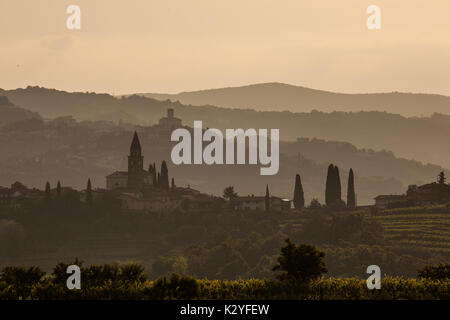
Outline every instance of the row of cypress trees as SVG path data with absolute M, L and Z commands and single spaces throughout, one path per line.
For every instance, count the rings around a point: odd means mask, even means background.
M 155 163 L 149 165 L 149 172 L 153 174 L 153 185 L 164 189 L 169 189 L 169 178 L 167 165 L 165 161 L 162 161 L 161 167 L 161 171 L 157 172 Z M 171 187 L 175 189 L 175 183 L 174 178 L 172 178 L 171 183 Z
M 331 206 L 342 203 L 341 185 L 339 169 L 336 165 L 330 164 L 328 168 L 326 183 L 325 198 L 325 202 L 327 206 Z M 348 179 L 347 190 L 347 207 L 352 209 L 356 207 L 356 198 L 354 184 L 354 174 L 352 168 L 350 168 Z
M 325 202 L 327 206 L 332 206 L 342 201 L 340 176 L 338 167 L 330 163 L 327 174 L 325 196 Z M 296 173 L 295 182 L 293 204 L 296 209 L 302 209 L 305 205 L 303 188 L 300 175 Z M 169 189 L 169 181 L 167 165 L 164 160 L 161 165 L 161 173 L 153 174 L 153 184 L 158 187 Z M 347 200 L 347 207 L 352 209 L 356 207 L 356 198 L 354 184 L 354 174 L 352 168 L 350 168 L 348 179 Z M 91 205 L 93 201 L 91 180 L 88 179 L 86 191 L 86 203 Z M 50 184 L 47 180 L 45 188 L 45 194 L 47 199 L 50 199 Z M 155 163 L 149 167 L 149 173 L 157 173 Z M 61 185 L 58 180 L 57 187 L 57 197 L 59 198 L 61 194 Z M 269 193 L 268 186 L 266 186 L 266 202 L 269 202 Z M 170 185 L 173 189 L 175 185 L 173 177 Z M 266 207 L 268 207 L 268 203 L 266 203 Z
M 93 201 L 92 188 L 90 177 L 87 182 L 86 193 L 86 204 L 91 205 L 92 205 Z M 45 199 L 48 201 L 52 200 L 51 199 L 51 188 L 50 183 L 51 182 L 47 181 L 45 187 Z M 59 180 L 57 183 L 56 191 L 56 195 L 57 199 L 61 199 L 61 184 Z
M 340 176 L 338 167 L 332 164 L 330 164 L 328 168 L 325 191 L 325 202 L 328 207 L 336 205 L 342 203 L 342 197 Z M 301 209 L 305 206 L 304 195 L 301 179 L 298 173 L 295 178 L 295 182 L 293 202 L 295 209 Z M 354 183 L 354 175 L 352 167 L 349 172 L 348 180 L 347 199 L 347 207 L 351 209 L 356 208 L 356 199 Z

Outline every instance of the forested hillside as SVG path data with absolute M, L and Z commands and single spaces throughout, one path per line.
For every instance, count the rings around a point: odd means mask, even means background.
M 351 112 L 323 112 L 317 111 L 296 113 L 268 111 L 261 112 L 249 109 L 229 109 L 210 106 L 188 106 L 177 102 L 163 101 L 137 96 L 118 98 L 105 94 L 85 93 L 73 93 L 37 87 L 29 87 L 25 89 L 8 90 L 3 93 L 15 104 L 39 113 L 46 118 L 71 115 L 79 120 L 103 120 L 122 121 L 144 125 L 155 124 L 164 113 L 168 107 L 175 108 L 175 115 L 183 120 L 185 124 L 192 126 L 194 120 L 203 120 L 205 127 L 224 129 L 229 128 L 279 128 L 281 140 L 295 141 L 297 137 L 305 137 L 348 142 L 360 148 L 392 151 L 396 156 L 428 163 L 433 163 L 450 168 L 450 149 L 442 147 L 442 138 L 450 135 L 450 116 L 436 113 L 425 117 L 405 117 L 397 114 L 375 111 Z M 337 107 L 331 110 L 344 110 Z
M 169 173 L 180 186 L 189 184 L 193 187 L 205 192 L 221 195 L 224 188 L 232 184 L 240 195 L 254 194 L 258 195 L 264 192 L 263 186 L 269 184 L 272 194 L 291 198 L 295 174 L 300 173 L 304 184 L 306 201 L 316 198 L 323 202 L 327 165 L 331 162 L 340 166 L 344 191 L 346 188 L 346 176 L 349 168 L 353 168 L 356 174 L 356 190 L 359 204 L 371 204 L 375 196 L 381 193 L 403 193 L 409 184 L 433 181 L 439 171 L 445 171 L 442 167 L 434 165 L 424 165 L 416 161 L 397 158 L 390 152 L 359 149 L 348 143 L 303 138 L 293 142 L 282 142 L 280 146 L 280 172 L 274 176 L 259 176 L 259 166 L 173 166 L 169 160 Z M 62 117 L 46 121 L 37 116 L 0 126 L 0 148 L 8 151 L 0 153 L 0 185 L 9 185 L 18 180 L 27 185 L 42 188 L 47 180 L 54 184 L 60 179 L 64 185 L 83 189 L 89 176 L 95 187 L 105 187 L 105 176 L 117 170 L 125 170 L 133 130 L 137 127 L 130 124 L 117 124 L 105 121 L 78 121 L 70 117 Z M 146 169 L 150 163 L 170 159 L 171 145 L 168 134 L 161 133 L 154 126 L 137 126 L 143 148 Z M 161 109 L 160 117 L 164 116 L 165 110 Z

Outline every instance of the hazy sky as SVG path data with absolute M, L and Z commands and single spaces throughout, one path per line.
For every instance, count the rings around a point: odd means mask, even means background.
M 36 85 L 74 91 L 90 91 L 116 93 L 149 92 L 175 92 L 273 81 L 343 92 L 404 91 L 450 94 L 450 0 L 444 0 L 270 0 L 71 0 L 0 0 L 0 87 L 6 89 Z M 74 3 L 81 7 L 82 21 L 81 30 L 67 30 L 66 25 L 66 7 Z M 367 7 L 374 4 L 380 6 L 382 11 L 382 30 L 374 31 L 366 29 Z

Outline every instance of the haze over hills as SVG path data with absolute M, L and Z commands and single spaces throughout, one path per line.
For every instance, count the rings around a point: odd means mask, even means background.
M 435 112 L 439 113 L 450 114 L 450 97 L 436 94 L 406 93 L 395 92 L 389 93 L 350 94 L 338 93 L 279 83 L 263 83 L 244 86 L 212 89 L 172 94 L 144 93 L 140 95 L 160 100 L 179 101 L 184 104 L 197 105 L 213 105 L 228 108 L 248 108 L 260 111 L 276 111 L 309 112 L 315 109 L 324 112 L 343 111 L 347 112 L 370 111 L 382 111 L 409 116 L 429 115 Z
M 159 165 L 161 161 L 170 159 L 170 154 L 173 143 L 169 142 L 169 132 L 161 133 L 156 126 L 137 126 L 123 123 L 117 124 L 107 121 L 77 121 L 69 116 L 45 121 L 39 116 L 30 117 L 27 110 L 24 115 L 14 121 L 0 125 L 0 150 L 8 150 L 0 154 L 0 185 L 8 185 L 18 180 L 30 186 L 42 188 L 46 181 L 50 181 L 54 186 L 59 179 L 66 186 L 72 186 L 80 189 L 85 187 L 87 178 L 91 178 L 95 187 L 105 187 L 105 175 L 117 170 L 126 169 L 127 155 L 134 128 L 138 130 L 145 157 L 145 165 L 155 162 Z M 221 195 L 225 186 L 234 185 L 239 194 L 263 194 L 265 184 L 270 184 L 270 189 L 273 194 L 291 197 L 293 190 L 293 178 L 296 173 L 301 173 L 307 202 L 316 197 L 323 201 L 324 185 L 328 164 L 332 162 L 340 167 L 343 195 L 346 189 L 346 178 L 349 168 L 353 168 L 356 174 L 358 200 L 360 204 L 371 204 L 374 196 L 383 193 L 403 193 L 409 184 L 420 184 L 433 181 L 437 173 L 441 171 L 450 172 L 437 165 L 424 165 L 417 161 L 398 158 L 391 152 L 359 149 L 350 143 L 317 139 L 300 138 L 293 142 L 281 141 L 280 146 L 280 172 L 274 176 L 259 176 L 259 166 L 242 165 L 238 166 L 175 166 L 168 161 L 170 176 L 175 177 L 177 185 L 181 186 L 189 184 L 193 187 L 205 192 Z M 2 116 L 7 118 L 23 109 L 13 105 L 5 98 L 9 105 L 9 109 L 2 109 Z M 164 116 L 166 110 L 157 108 L 159 118 Z
M 390 150 L 398 157 L 417 160 L 426 163 L 435 163 L 450 169 L 450 149 L 445 147 L 443 142 L 450 134 L 450 116 L 436 113 L 426 117 L 413 117 L 409 118 L 396 114 L 375 111 L 361 112 L 333 112 L 329 113 L 319 112 L 301 113 L 231 109 L 212 106 L 187 106 L 178 102 L 162 101 L 135 95 L 119 98 L 106 94 L 86 93 L 74 93 L 38 87 L 28 87 L 24 89 L 7 90 L 3 93 L 15 104 L 40 114 L 45 118 L 72 115 L 75 119 L 93 121 L 106 119 L 117 122 L 128 122 L 134 125 L 149 125 L 156 124 L 168 107 L 173 108 L 177 117 L 182 118 L 185 124 L 192 126 L 194 120 L 202 120 L 204 127 L 218 128 L 222 130 L 229 128 L 279 128 L 281 141 L 294 141 L 299 137 L 303 137 L 348 142 L 359 148 L 378 150 Z
M 10 102 L 8 98 L 0 95 L 0 126 L 4 125 L 18 121 L 30 119 L 35 118 L 39 119 L 41 118 L 39 114 L 30 111 L 16 106 Z

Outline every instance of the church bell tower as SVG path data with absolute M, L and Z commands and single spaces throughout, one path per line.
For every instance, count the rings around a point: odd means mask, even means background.
M 134 134 L 130 149 L 130 153 L 128 157 L 128 188 L 141 188 L 144 183 L 143 171 L 144 173 L 143 164 L 143 160 L 142 151 L 139 139 L 136 130 Z

